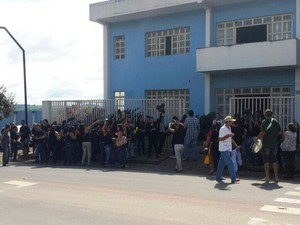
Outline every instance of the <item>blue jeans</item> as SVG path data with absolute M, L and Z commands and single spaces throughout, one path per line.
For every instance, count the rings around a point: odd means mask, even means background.
M 246 137 L 243 144 L 244 144 L 244 148 L 246 151 L 246 156 L 249 163 L 254 163 L 255 159 L 255 157 L 254 153 L 253 153 L 251 148 L 250 148 L 252 143 L 254 139 L 253 137 Z
M 110 157 L 111 149 L 111 145 L 106 145 L 104 146 L 105 154 L 105 163 L 104 161 L 105 165 L 109 165 L 110 163 Z
M 236 174 L 234 169 L 234 165 L 231 156 L 231 152 L 229 151 L 224 151 L 226 152 L 221 152 L 221 156 L 219 161 L 216 176 L 216 180 L 220 180 L 222 175 L 223 175 L 223 171 L 225 166 L 229 167 L 228 168 L 229 173 L 231 178 L 231 181 L 235 181 L 236 179 Z
M 43 157 L 43 143 L 38 143 L 36 144 L 35 155 L 35 161 L 36 163 L 40 163 L 42 161 Z
M 2 146 L 3 150 L 3 156 L 2 158 L 3 166 L 5 166 L 9 163 L 9 159 L 11 148 L 10 150 L 10 145 L 5 145 L 7 146 Z
M 192 144 L 192 148 L 193 160 L 197 160 L 197 138 L 190 139 L 186 138 L 184 140 L 184 158 L 188 159 L 189 157 L 189 145 Z

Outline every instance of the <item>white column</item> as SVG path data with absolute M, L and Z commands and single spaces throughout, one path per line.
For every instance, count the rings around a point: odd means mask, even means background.
M 205 24 L 205 47 L 211 47 L 211 25 L 212 15 L 212 11 L 210 7 L 205 7 L 205 17 L 206 15 Z
M 108 99 L 109 98 L 110 86 L 109 67 L 110 59 L 109 61 L 110 55 L 110 50 L 109 52 L 110 47 L 109 28 L 109 24 L 103 24 L 103 64 L 103 68 L 104 90 L 103 95 L 104 93 L 104 99 Z
M 295 104 L 295 110 L 296 108 L 295 116 L 296 122 L 297 120 L 300 125 L 300 106 L 299 108 L 300 104 L 300 68 L 298 67 L 296 67 L 295 72 L 295 95 L 296 99 Z
M 295 101 L 296 109 L 295 118 L 300 124 L 300 107 L 299 109 L 300 103 L 300 68 L 298 67 L 296 67 L 295 72 L 295 91 L 296 103 Z M 296 27 L 296 38 L 299 39 L 300 39 L 300 0 L 296 0 L 296 21 L 295 19 Z M 296 53 L 299 54 L 300 54 L 300 52 Z
M 296 27 L 296 38 L 299 39 L 300 39 L 300 23 L 299 25 L 300 21 L 300 0 L 296 0 L 296 21 L 295 19 Z

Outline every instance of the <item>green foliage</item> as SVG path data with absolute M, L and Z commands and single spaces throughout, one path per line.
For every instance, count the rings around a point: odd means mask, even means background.
M 216 112 L 210 112 L 209 114 L 200 116 L 199 120 L 200 124 L 200 139 L 204 140 L 204 138 L 205 136 L 212 127 L 212 123 L 215 117 Z
M 3 119 L 8 117 L 14 112 L 16 105 L 15 101 L 14 100 L 15 97 L 14 94 L 10 93 L 7 93 L 7 91 L 4 85 L 0 86 L 0 120 L 4 120 Z

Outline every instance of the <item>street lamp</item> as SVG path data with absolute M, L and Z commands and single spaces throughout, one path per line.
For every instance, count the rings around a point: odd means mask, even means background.
M 27 101 L 27 93 L 26 76 L 26 71 L 25 54 L 25 50 L 23 48 L 13 36 L 7 29 L 8 28 L 0 26 L 0 29 L 4 29 L 13 40 L 18 46 L 22 51 L 23 57 L 23 66 L 24 82 L 24 93 L 25 109 L 25 121 L 27 125 L 28 123 L 28 118 Z

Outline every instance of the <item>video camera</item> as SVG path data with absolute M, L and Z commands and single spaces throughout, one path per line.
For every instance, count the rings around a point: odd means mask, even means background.
M 166 104 L 162 103 L 161 104 L 156 106 L 156 110 L 161 113 L 164 114 L 165 112 L 165 105 Z

